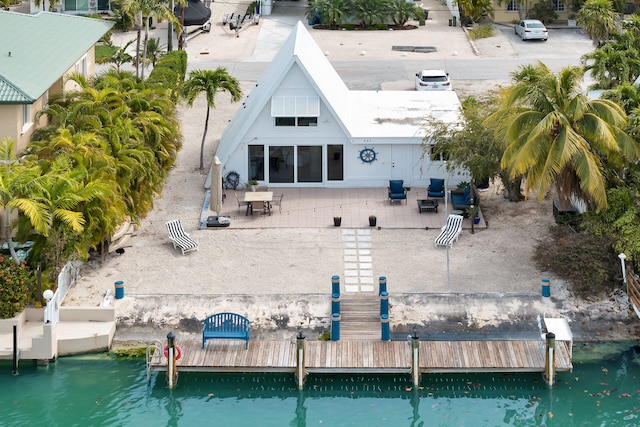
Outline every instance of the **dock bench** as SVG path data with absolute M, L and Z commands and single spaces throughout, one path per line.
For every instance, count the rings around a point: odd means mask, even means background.
M 245 349 L 248 349 L 249 335 L 249 329 L 250 321 L 245 317 L 236 313 L 226 312 L 211 315 L 206 318 L 203 323 L 202 334 L 202 348 L 204 349 L 206 341 L 210 339 L 240 339 L 245 341 Z

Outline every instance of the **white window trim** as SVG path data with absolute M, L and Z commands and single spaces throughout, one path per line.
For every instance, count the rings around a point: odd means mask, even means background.
M 76 62 L 75 67 L 75 71 L 85 77 L 88 77 L 88 70 L 89 66 L 88 59 L 87 55 L 85 53 L 81 59 Z
M 565 0 L 554 0 L 555 11 L 558 12 L 562 12 L 566 11 L 566 4 Z
M 30 104 L 22 104 L 21 108 L 22 122 L 22 128 L 21 132 L 22 134 L 26 133 L 33 124 L 32 117 L 32 105 Z

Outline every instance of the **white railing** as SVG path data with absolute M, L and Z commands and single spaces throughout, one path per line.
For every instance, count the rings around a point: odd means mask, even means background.
M 51 298 L 47 300 L 47 304 L 44 310 L 44 323 L 56 324 L 59 320 L 59 313 L 62 303 L 70 288 L 76 281 L 79 273 L 79 269 L 82 263 L 78 261 L 73 262 L 68 262 L 59 274 L 57 282 L 57 289 Z

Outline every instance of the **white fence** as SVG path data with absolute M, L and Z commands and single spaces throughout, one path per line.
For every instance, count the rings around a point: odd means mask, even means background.
M 44 310 L 44 323 L 56 324 L 59 319 L 59 313 L 61 305 L 69 290 L 72 284 L 76 282 L 79 272 L 80 267 L 82 263 L 78 261 L 73 262 L 68 262 L 59 274 L 57 282 L 57 289 L 51 298 L 47 300 L 47 304 Z

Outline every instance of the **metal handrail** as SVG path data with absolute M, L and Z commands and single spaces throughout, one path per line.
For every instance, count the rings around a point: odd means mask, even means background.
M 163 343 L 159 340 L 155 339 L 150 342 L 146 349 L 146 353 L 145 357 L 147 370 L 147 378 L 149 382 L 151 375 L 151 365 L 152 359 L 156 351 L 161 352 L 163 347 Z M 152 354 L 151 349 L 154 349 L 154 354 Z

